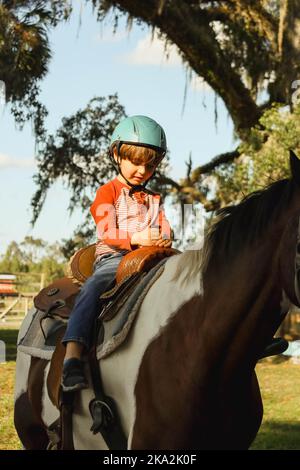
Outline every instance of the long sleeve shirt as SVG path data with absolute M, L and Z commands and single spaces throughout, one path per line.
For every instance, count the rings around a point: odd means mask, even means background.
M 116 176 L 116 178 L 102 186 L 97 191 L 95 199 L 91 206 L 90 210 L 97 227 L 97 233 L 96 260 L 106 253 L 117 253 L 124 250 L 129 251 L 135 248 L 131 246 L 131 238 L 133 233 L 141 231 L 149 227 L 159 227 L 161 234 L 167 238 L 171 238 L 171 230 L 161 203 L 161 198 L 159 194 L 152 195 L 142 191 L 135 192 L 129 196 L 130 187 L 120 181 Z

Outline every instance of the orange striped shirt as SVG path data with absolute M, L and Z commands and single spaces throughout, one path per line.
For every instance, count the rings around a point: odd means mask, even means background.
M 125 250 L 129 251 L 134 250 L 130 243 L 133 233 L 141 231 L 149 227 L 159 227 L 163 235 L 167 238 L 171 238 L 171 231 L 170 226 L 166 218 L 159 194 L 152 195 L 142 191 L 135 192 L 129 196 L 130 187 L 120 181 L 116 178 L 100 187 L 97 191 L 95 199 L 91 206 L 90 210 L 97 227 L 97 238 L 98 238 L 95 255 L 97 259 L 107 253 L 118 253 Z

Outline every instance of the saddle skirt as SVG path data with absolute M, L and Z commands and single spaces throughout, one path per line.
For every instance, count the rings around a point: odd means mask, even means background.
M 126 278 L 118 285 L 110 291 L 106 292 L 101 298 L 104 302 L 99 317 L 102 321 L 101 338 L 98 339 L 97 354 L 98 359 L 105 357 L 113 352 L 125 339 L 132 325 L 141 304 L 145 296 L 152 285 L 159 277 L 162 274 L 167 258 L 164 258 L 146 274 L 146 272 L 136 273 Z M 58 343 L 61 339 L 65 330 L 68 319 L 64 315 L 64 309 L 62 309 L 62 316 L 59 315 L 59 309 L 55 310 L 53 314 L 36 309 L 31 322 L 25 334 L 18 344 L 18 350 L 26 354 L 43 359 L 50 360 Z
M 179 251 L 170 249 L 162 249 L 150 250 L 138 249 L 139 255 L 135 260 L 134 254 L 130 253 L 122 259 L 121 276 L 117 277 L 117 284 L 110 290 L 101 296 L 102 306 L 98 320 L 100 328 L 98 336 L 95 340 L 96 354 L 98 360 L 111 354 L 125 341 L 133 325 L 142 302 L 148 291 L 164 270 L 164 265 L 169 256 L 180 253 Z M 44 360 L 51 361 L 47 381 L 48 394 L 55 407 L 60 408 L 60 385 L 65 349 L 61 342 L 71 312 L 77 295 L 80 289 L 79 282 L 74 283 L 70 278 L 64 278 L 55 282 L 41 291 L 34 300 L 36 309 L 27 330 L 18 345 L 18 351 L 22 352 L 37 360 Z M 88 356 L 82 359 L 88 360 Z M 128 257 L 128 264 L 125 262 Z
M 125 296 L 121 295 L 116 297 L 112 297 L 110 302 L 106 303 L 100 315 L 101 327 L 97 345 L 97 359 L 102 359 L 110 354 L 120 345 L 124 342 L 131 328 L 143 301 L 150 288 L 162 274 L 167 258 L 164 258 L 147 273 L 143 272 L 140 276 L 136 274 L 130 277 L 123 281 L 127 291 Z M 109 298 L 110 293 L 108 292 L 101 297 L 102 299 Z M 130 285 L 131 280 L 135 281 Z
M 153 284 L 160 276 L 164 270 L 165 258 L 147 273 L 146 272 L 136 273 L 126 279 L 122 283 L 103 295 L 106 301 L 100 311 L 98 322 L 100 319 L 100 331 L 97 339 L 96 354 L 98 360 L 112 354 L 126 339 L 133 325 L 143 299 Z M 67 322 L 66 318 L 59 318 L 56 312 L 53 316 L 45 316 L 45 312 L 36 310 L 27 331 L 18 344 L 18 350 L 35 358 L 51 361 L 47 381 L 48 394 L 53 404 L 59 409 L 60 405 L 60 385 L 65 349 L 61 341 L 65 331 Z M 43 329 L 40 328 L 43 321 Z M 84 361 L 89 359 L 85 356 Z

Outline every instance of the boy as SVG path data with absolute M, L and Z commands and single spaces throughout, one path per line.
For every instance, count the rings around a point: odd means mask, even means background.
M 158 123 L 146 116 L 132 116 L 121 121 L 113 132 L 111 139 L 110 154 L 119 170 L 116 178 L 99 188 L 90 210 L 97 226 L 98 241 L 97 243 L 93 275 L 85 282 L 77 298 L 62 342 L 66 345 L 66 351 L 63 369 L 62 386 L 64 392 L 79 390 L 88 386 L 83 370 L 83 364 L 81 357 L 83 350 L 88 351 L 90 347 L 90 340 L 92 328 L 96 317 L 99 312 L 99 298 L 108 288 L 114 279 L 119 264 L 124 254 L 140 246 L 148 246 L 171 247 L 171 232 L 169 224 L 161 207 L 159 194 L 155 194 L 145 188 L 146 184 L 152 177 L 158 165 L 164 157 L 167 151 L 165 132 Z

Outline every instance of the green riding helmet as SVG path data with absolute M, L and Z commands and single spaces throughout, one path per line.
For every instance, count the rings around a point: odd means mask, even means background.
M 154 120 L 146 116 L 140 115 L 124 118 L 116 127 L 111 137 L 111 142 L 110 147 L 111 151 L 114 146 L 117 145 L 118 154 L 120 146 L 124 143 L 150 147 L 156 149 L 164 155 L 167 149 L 166 135 L 162 127 Z

